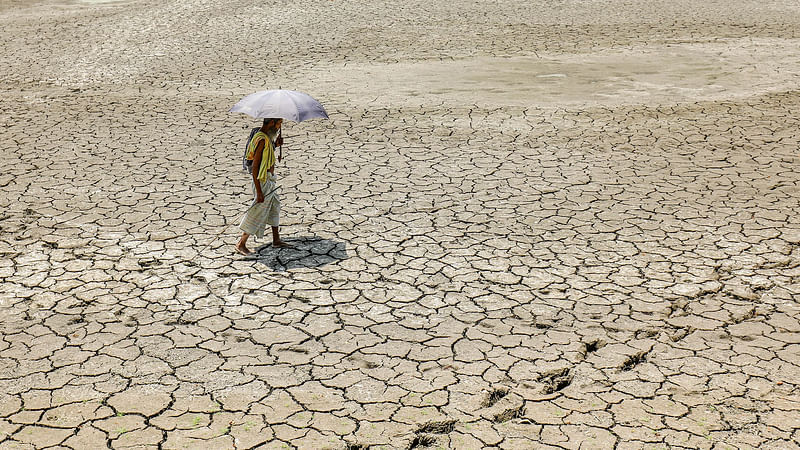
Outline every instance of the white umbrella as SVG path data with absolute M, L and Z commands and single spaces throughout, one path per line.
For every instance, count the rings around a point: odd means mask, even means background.
M 290 90 L 267 90 L 257 92 L 244 97 L 231 108 L 229 112 L 241 112 L 256 118 L 280 118 L 297 122 L 301 122 L 308 119 L 317 118 L 328 118 L 328 115 L 320 103 L 309 95 L 301 92 Z

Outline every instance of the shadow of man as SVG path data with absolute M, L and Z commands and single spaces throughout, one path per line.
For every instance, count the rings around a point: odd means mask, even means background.
M 295 248 L 273 248 L 271 244 L 264 245 L 256 249 L 254 260 L 264 264 L 275 271 L 284 271 L 297 268 L 312 268 L 347 259 L 346 242 L 328 239 L 312 235 L 295 237 L 283 239 Z

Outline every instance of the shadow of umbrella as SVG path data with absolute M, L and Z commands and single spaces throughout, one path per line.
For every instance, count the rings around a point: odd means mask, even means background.
M 296 248 L 291 249 L 287 248 L 276 249 L 269 244 L 259 247 L 256 251 L 255 261 L 262 263 L 276 271 L 284 271 L 297 268 L 310 268 L 317 267 L 343 260 L 348 257 L 345 242 L 323 238 L 316 236 L 299 236 L 283 240 Z

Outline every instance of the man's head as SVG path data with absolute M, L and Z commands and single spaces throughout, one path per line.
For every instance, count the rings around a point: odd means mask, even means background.
M 264 118 L 262 127 L 267 130 L 271 130 L 269 131 L 280 129 L 282 122 L 283 119 L 279 118 Z

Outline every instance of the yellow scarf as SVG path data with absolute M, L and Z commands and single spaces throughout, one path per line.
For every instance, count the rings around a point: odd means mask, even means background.
M 274 166 L 275 162 L 275 154 L 273 142 L 264 131 L 258 131 L 253 137 L 248 146 L 248 150 L 246 158 L 253 161 L 258 143 L 262 140 L 266 141 L 263 151 L 257 179 L 263 182 L 267 179 L 268 169 Z

